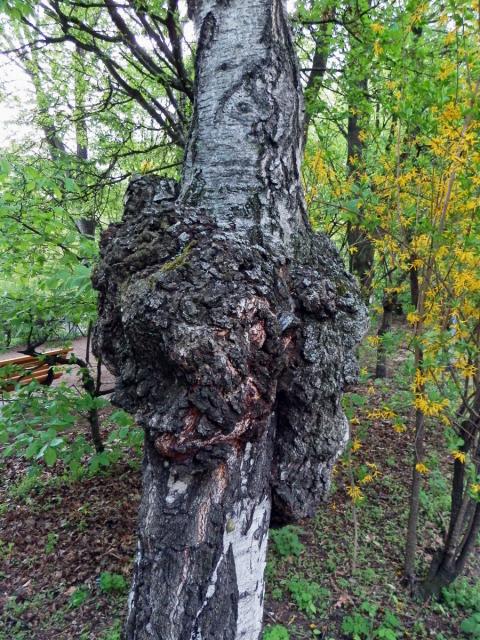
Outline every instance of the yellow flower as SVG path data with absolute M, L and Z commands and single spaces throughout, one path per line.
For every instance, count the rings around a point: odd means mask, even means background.
M 368 484 L 374 481 L 372 480 L 374 479 L 372 474 L 367 474 L 360 480 L 360 484 Z
M 350 420 L 350 424 L 353 425 L 358 426 L 360 424 L 360 420 L 357 418 L 355 417 Z
M 375 409 L 367 413 L 367 418 L 373 420 L 375 419 L 388 420 L 395 418 L 396 416 L 395 412 L 391 410 L 387 405 L 382 409 Z
M 148 160 L 144 160 L 140 165 L 140 171 L 142 174 L 146 174 L 154 168 L 154 164 L 153 162 Z
M 444 43 L 447 45 L 452 44 L 456 39 L 456 32 L 454 31 L 450 31 L 444 38 Z
M 442 401 L 438 402 L 431 400 L 424 395 L 420 394 L 416 396 L 414 404 L 415 408 L 421 411 L 425 416 L 436 417 L 440 416 L 445 409 L 449 406 L 449 400 L 445 398 Z
M 372 473 L 373 478 L 374 478 L 381 474 L 380 473 L 376 464 L 367 462 L 366 465 L 366 466 L 370 468 Z
M 414 380 L 414 384 L 413 387 L 414 391 L 420 391 L 425 383 L 429 380 L 429 376 L 424 374 L 420 369 L 416 369 Z
M 353 440 L 351 448 L 352 452 L 356 452 L 362 448 L 362 445 L 359 439 L 357 439 L 357 438 Z
M 367 342 L 372 346 L 376 346 L 379 344 L 380 340 L 379 336 L 370 336 L 367 338 Z
M 411 262 L 411 266 L 412 268 L 417 270 L 421 268 L 423 266 L 424 262 L 422 259 L 418 258 L 416 258 Z
M 461 375 L 465 378 L 470 378 L 474 376 L 476 372 L 477 369 L 473 364 L 461 366 L 459 363 L 457 366 L 460 370 L 461 371 Z
M 421 474 L 425 474 L 429 473 L 429 469 L 428 468 L 425 464 L 421 463 L 417 463 L 415 467 L 416 471 Z
M 445 61 L 441 66 L 440 72 L 439 72 L 437 76 L 439 80 L 444 80 L 450 76 L 456 68 L 455 62 L 451 61 Z
M 348 248 L 349 252 L 349 253 L 353 255 L 354 254 L 358 252 L 358 247 L 354 246 L 352 246 Z
M 379 56 L 383 49 L 381 45 L 379 40 L 377 38 L 374 43 L 374 52 L 376 56 Z
M 384 30 L 384 26 L 378 23 L 372 23 L 371 26 L 372 31 L 375 33 L 382 33 Z
M 406 317 L 408 323 L 409 322 L 411 324 L 415 324 L 420 320 L 420 316 L 415 312 L 409 312 Z
M 348 486 L 346 490 L 348 495 L 352 500 L 355 503 L 361 501 L 364 497 L 360 488 L 356 485 L 351 485 L 353 486 Z
M 454 120 L 458 120 L 461 118 L 462 114 L 460 107 L 455 102 L 451 101 L 444 107 L 440 117 L 447 126 Z
M 398 424 L 393 425 L 393 429 L 398 433 L 400 434 L 405 432 L 407 429 L 405 425 L 400 423 L 396 423 Z
M 473 495 L 478 496 L 480 495 L 480 483 L 475 483 L 470 486 Z
M 464 464 L 466 460 L 466 456 L 465 453 L 458 450 L 456 450 L 452 452 L 452 454 L 453 458 L 463 464 Z

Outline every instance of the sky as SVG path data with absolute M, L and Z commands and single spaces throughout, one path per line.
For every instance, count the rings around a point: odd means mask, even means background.
M 27 110 L 33 99 L 33 96 L 29 79 L 21 69 L 7 59 L 5 55 L 0 55 L 0 149 L 16 139 L 22 138 L 32 132 L 32 128 L 21 124 L 21 112 Z

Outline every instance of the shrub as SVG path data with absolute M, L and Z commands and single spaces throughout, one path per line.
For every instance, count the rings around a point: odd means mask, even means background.
M 287 629 L 281 625 L 273 625 L 275 626 L 270 626 L 265 629 L 263 636 L 263 640 L 289 640 L 290 636 Z
M 322 599 L 326 600 L 330 595 L 328 590 L 322 587 L 315 582 L 311 582 L 304 579 L 294 578 L 287 583 L 287 587 L 296 604 L 300 610 L 309 615 L 315 615 L 317 612 L 317 602 Z
M 298 535 L 301 530 L 291 525 L 279 529 L 271 531 L 270 535 L 278 554 L 283 557 L 294 556 L 298 556 L 304 551 L 304 546 L 300 541 Z
M 99 580 L 99 584 L 100 590 L 106 593 L 123 592 L 127 589 L 127 583 L 125 579 L 122 575 L 108 572 L 103 572 L 100 576 Z

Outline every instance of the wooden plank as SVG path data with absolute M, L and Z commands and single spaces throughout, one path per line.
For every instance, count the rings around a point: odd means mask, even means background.
M 0 368 L 4 367 L 8 365 L 21 365 L 39 362 L 39 358 L 37 357 L 24 355 L 4 360 L 0 360 Z M 66 355 L 73 350 L 70 348 L 58 348 L 60 349 L 50 350 L 45 352 L 41 355 L 51 356 L 56 355 Z
M 24 386 L 30 383 L 34 379 L 41 384 L 45 383 L 48 378 L 48 370 L 46 373 L 42 373 L 39 377 L 35 376 L 35 378 L 32 376 L 25 377 L 15 384 L 11 384 L 11 379 L 8 379 L 8 381 L 5 381 L 0 380 L 0 391 L 9 392 L 14 390 L 17 383 Z M 53 379 L 58 379 L 63 375 L 62 372 L 55 372 L 53 375 Z M 7 382 L 5 387 L 2 385 Z
M 34 370 L 22 372 L 18 372 L 13 375 L 2 379 L 11 382 L 15 382 L 21 379 L 33 378 L 37 378 L 47 374 L 50 368 L 47 364 L 46 366 Z

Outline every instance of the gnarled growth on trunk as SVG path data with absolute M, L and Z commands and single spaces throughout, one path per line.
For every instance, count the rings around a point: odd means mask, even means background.
M 204 0 L 190 4 L 199 35 L 197 58 L 195 110 L 181 185 L 156 177 L 142 177 L 130 182 L 122 224 L 112 225 L 102 238 L 101 261 L 94 278 L 99 294 L 100 316 L 95 335 L 96 350 L 118 378 L 115 402 L 134 413 L 145 430 L 144 488 L 140 512 L 139 543 L 125 635 L 128 640 L 234 640 L 257 640 L 261 632 L 265 554 L 272 502 L 276 520 L 289 521 L 312 514 L 327 490 L 331 468 L 347 439 L 347 426 L 340 402 L 343 386 L 356 378 L 355 347 L 365 330 L 366 314 L 355 283 L 327 238 L 313 233 L 307 220 L 300 182 L 302 102 L 296 63 L 282 0 Z

